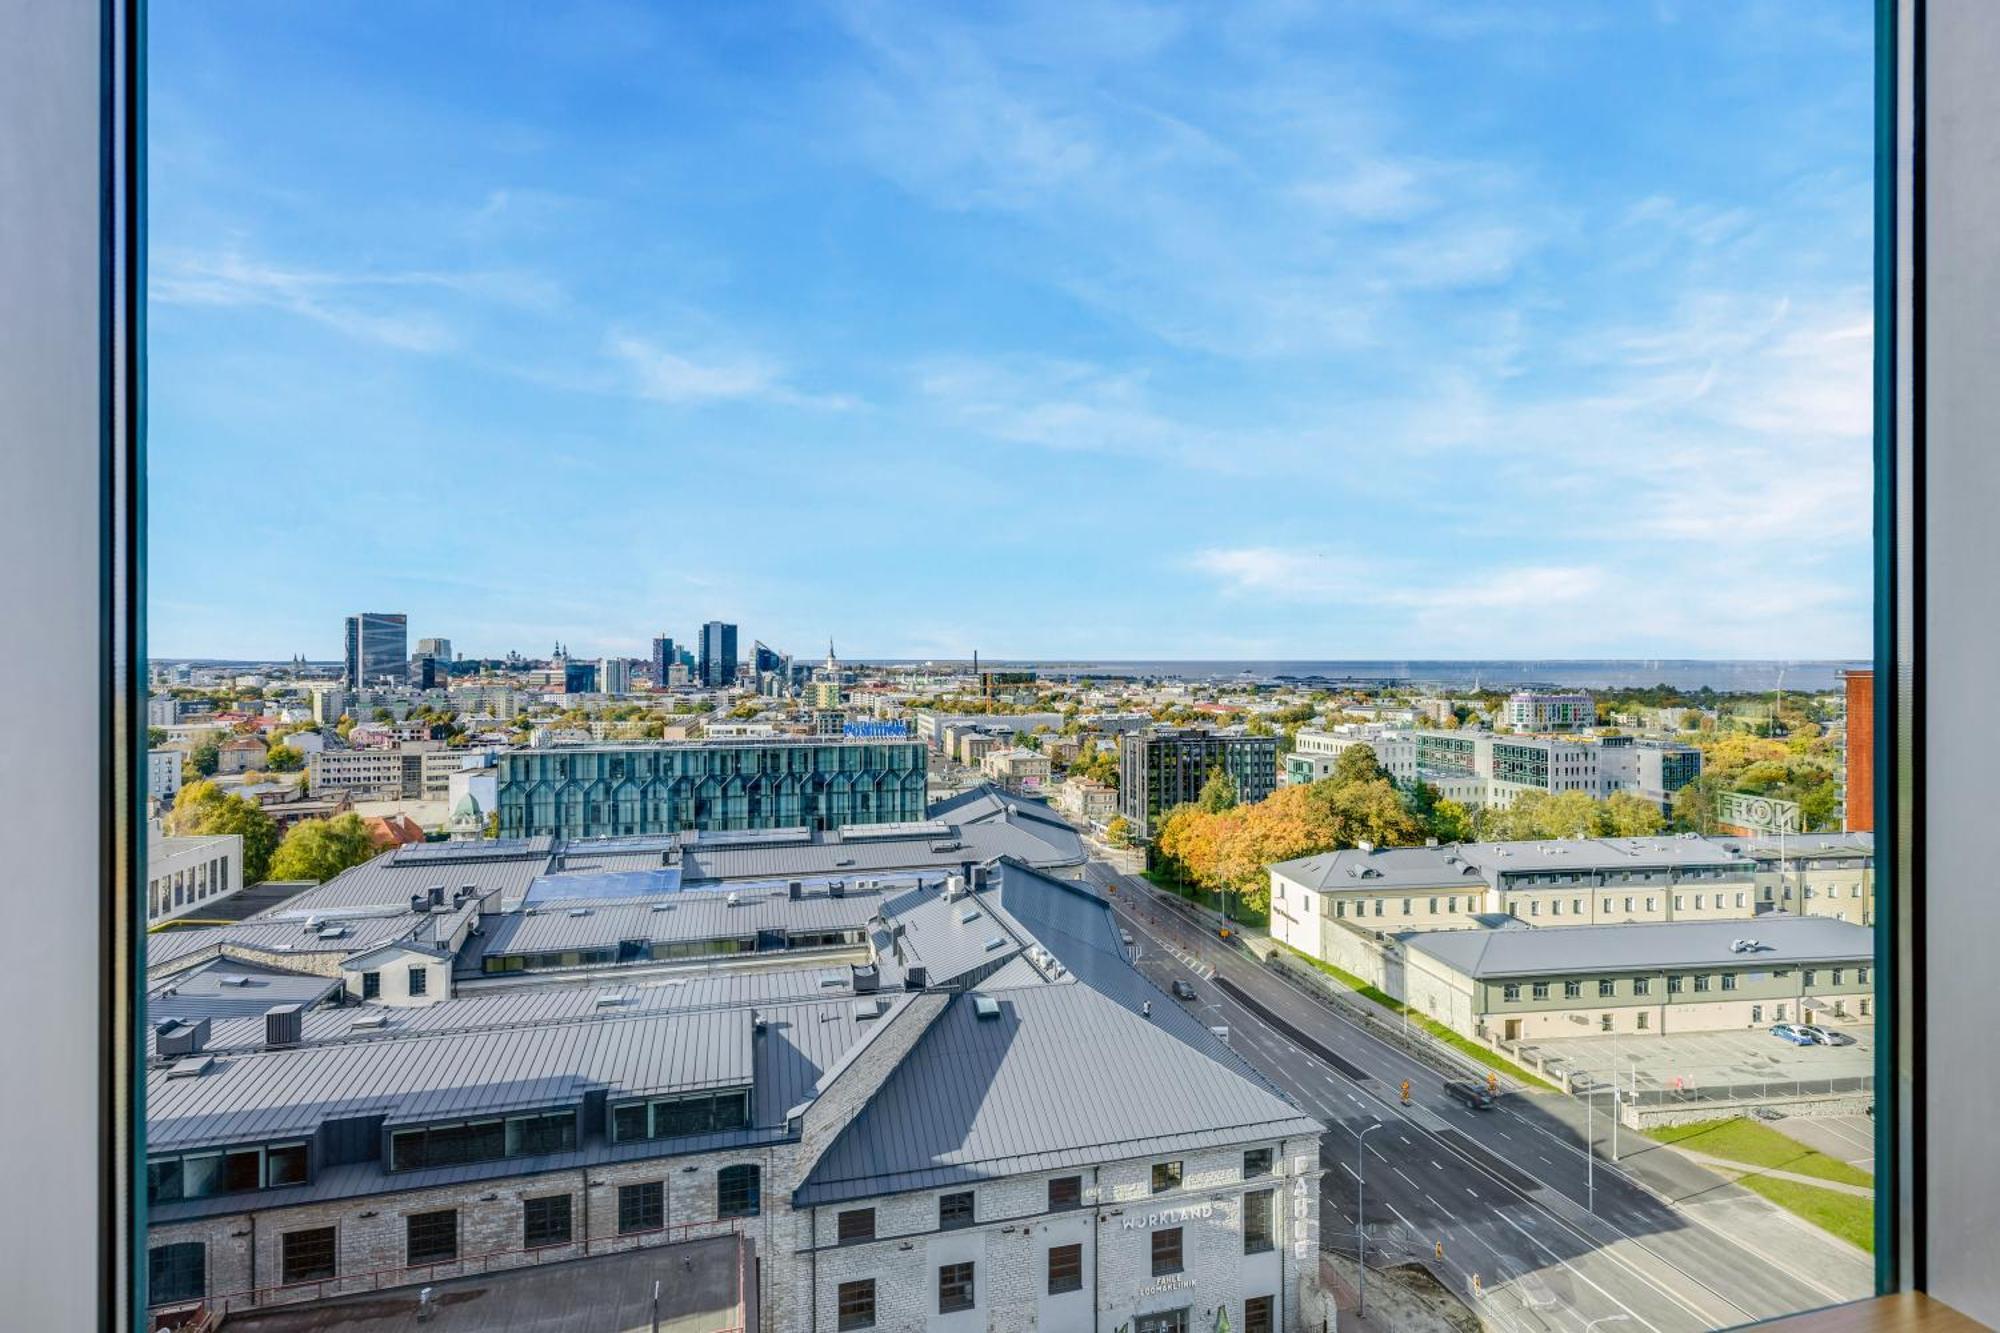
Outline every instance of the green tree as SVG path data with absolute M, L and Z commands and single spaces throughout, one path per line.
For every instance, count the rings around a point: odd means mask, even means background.
M 1615 792 L 1604 801 L 1600 822 L 1600 831 L 1604 836 L 1631 837 L 1650 836 L 1659 833 L 1664 826 L 1665 820 L 1657 803 L 1629 792 Z
M 167 734 L 163 729 L 155 727 L 148 727 L 148 749 L 157 749 L 163 746 L 167 739 Z
M 271 746 L 266 755 L 266 767 L 272 772 L 295 772 L 303 769 L 305 761 L 304 755 L 298 750 L 283 744 Z
M 385 707 L 379 707 L 373 710 L 372 719 L 378 723 L 388 723 L 393 721 L 393 715 L 390 710 Z
M 287 831 L 271 859 L 270 874 L 275 879 L 323 882 L 354 866 L 369 861 L 377 851 L 361 818 L 349 812 L 330 819 L 306 819 Z
M 219 753 L 220 737 L 214 733 L 208 733 L 191 749 L 183 763 L 184 776 L 190 779 L 202 779 L 215 775 L 219 766 Z
M 355 720 L 351 715 L 344 713 L 337 719 L 335 730 L 340 739 L 344 741 L 348 739 L 349 735 L 356 724 Z
M 1337 758 L 1332 772 L 1326 780 L 1338 783 L 1364 783 L 1390 780 L 1387 770 L 1383 768 L 1371 746 L 1366 744 L 1354 744 L 1343 750 Z
M 266 878 L 270 860 L 279 840 L 276 823 L 254 802 L 233 793 L 226 793 L 209 781 L 196 781 L 182 788 L 164 824 L 169 833 L 182 836 L 236 834 L 243 839 L 242 864 L 244 883 L 249 886 Z
M 1213 814 L 1233 808 L 1238 804 L 1239 794 L 1237 784 L 1219 765 L 1211 769 L 1197 799 L 1197 808 L 1206 813 Z

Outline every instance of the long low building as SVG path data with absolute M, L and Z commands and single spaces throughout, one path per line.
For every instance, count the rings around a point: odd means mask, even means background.
M 1683 922 L 1540 929 L 1515 925 L 1494 929 L 1415 932 L 1394 936 L 1394 952 L 1402 961 L 1391 991 L 1465 1035 L 1514 1041 L 1613 1033 L 1662 1035 L 1750 1028 L 1783 1021 L 1870 1023 L 1872 931 L 1837 919 L 1769 915 L 1752 922 Z
M 1192 1013 L 1140 975 L 1098 891 L 1008 857 L 850 894 L 805 888 L 761 895 L 689 884 L 669 868 L 561 871 L 547 844 L 513 848 L 495 882 L 466 889 L 474 862 L 454 861 L 434 896 L 266 922 L 318 953 L 325 930 L 427 918 L 433 922 L 345 957 L 339 984 L 224 954 L 181 963 L 148 997 L 155 1052 L 148 1073 L 149 1256 L 154 1304 L 235 1312 L 717 1235 L 741 1237 L 761 1328 L 1092 1328 L 1305 1330 L 1318 1327 L 1319 1123 L 1302 1113 Z M 454 970 L 509 939 L 609 918 L 726 919 L 754 911 L 758 930 L 818 933 L 825 912 L 859 923 L 859 939 L 812 951 L 695 961 L 621 960 L 565 977 L 490 977 L 413 1005 L 352 967 L 398 949 Z

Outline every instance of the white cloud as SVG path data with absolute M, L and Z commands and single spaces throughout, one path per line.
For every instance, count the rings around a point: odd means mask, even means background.
M 801 407 L 842 410 L 856 405 L 850 396 L 803 393 L 785 383 L 777 366 L 753 356 L 724 356 L 701 360 L 667 349 L 647 339 L 620 333 L 607 339 L 607 350 L 628 368 L 632 392 L 645 399 L 679 405 L 734 401 L 761 401 Z

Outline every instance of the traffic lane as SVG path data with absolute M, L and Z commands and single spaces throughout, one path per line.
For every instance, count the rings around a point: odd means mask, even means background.
M 1699 1250 L 1710 1260 L 1723 1258 L 1727 1243 L 1692 1225 L 1684 1217 L 1668 1211 L 1644 1191 L 1607 1171 L 1598 1191 L 1598 1218 L 1630 1238 L 1633 1231 L 1652 1233 L 1667 1228 L 1700 1235 Z M 1809 1290 L 1771 1281 L 1781 1274 L 1747 1270 L 1741 1253 L 1730 1249 L 1726 1257 L 1739 1276 L 1748 1283 L 1747 1292 L 1732 1281 L 1728 1292 L 1703 1282 L 1718 1308 L 1726 1307 L 1744 1317 L 1781 1313 L 1817 1303 Z M 1459 1122 L 1453 1127 L 1475 1132 L 1466 1136 L 1473 1144 L 1480 1144 L 1481 1119 L 1495 1113 L 1473 1111 L 1454 1101 L 1440 1100 L 1427 1107 L 1447 1122 Z M 1291 1064 L 1311 1061 L 1311 1057 L 1281 1033 L 1271 1033 L 1269 1038 L 1283 1048 L 1266 1053 L 1275 1070 L 1283 1070 Z M 1386 1059 L 1418 1078 L 1442 1088 L 1442 1076 L 1387 1048 L 1382 1048 Z M 1207 957 L 1228 976 L 1232 971 L 1229 959 L 1209 949 L 1196 947 L 1196 941 L 1183 932 L 1180 939 L 1186 952 Z M 1575 1232 L 1562 1242 L 1580 1253 L 1602 1247 L 1606 1242 Z M 1580 1146 L 1571 1148 L 1578 1164 L 1573 1192 L 1580 1205 L 1587 1197 Z M 1526 1173 L 1532 1178 L 1561 1172 L 1561 1157 L 1539 1154 L 1546 1171 Z M 1442 1207 L 1437 1193 L 1421 1189 L 1417 1196 L 1443 1217 L 1455 1216 Z M 1310 998 L 1300 997 L 1311 1012 L 1294 1010 L 1299 1019 L 1328 1016 L 1323 1006 Z M 1254 1031 L 1262 1020 L 1246 1012 L 1236 1023 L 1247 1031 Z M 1445 1186 L 1444 1197 L 1456 1199 L 1457 1188 L 1466 1188 L 1455 1181 Z M 1176 921 L 1175 915 L 1137 921 L 1142 930 L 1159 920 Z M 1356 1032 L 1357 1039 L 1366 1044 L 1380 1045 L 1364 1030 Z M 1252 963 L 1252 972 L 1234 969 L 1248 981 L 1259 969 Z M 1511 1139 L 1516 1135 L 1504 1129 L 1496 1131 L 1504 1138 Z M 1476 1199 L 1479 1188 L 1474 1184 L 1471 1197 Z M 1687 1272 L 1679 1263 L 1667 1265 Z M 1355 1101 L 1354 1093 L 1347 1092 L 1348 1101 Z M 1648 1251 L 1667 1263 L 1657 1251 Z M 1726 1317 L 1715 1322 L 1734 1322 Z M 1263 978 L 1266 983 L 1279 979 Z M 1457 1161 L 1456 1155 L 1444 1160 Z

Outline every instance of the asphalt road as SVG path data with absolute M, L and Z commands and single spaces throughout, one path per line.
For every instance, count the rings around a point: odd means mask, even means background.
M 1366 1176 L 1366 1224 L 1371 1254 L 1424 1261 L 1460 1294 L 1473 1294 L 1492 1327 L 1579 1333 L 1605 1319 L 1663 1333 L 1731 1326 L 1866 1295 L 1867 1264 L 1820 1245 L 1797 1223 L 1722 1178 L 1666 1153 L 1645 1153 L 1648 1184 L 1688 1207 L 1672 1207 L 1610 1166 L 1609 1117 L 1597 1118 L 1599 1159 L 1591 1166 L 1583 1150 L 1585 1108 L 1575 1098 L 1504 1093 L 1497 1108 L 1482 1112 L 1466 1107 L 1443 1091 L 1448 1076 L 1329 1007 L 1302 986 L 1220 940 L 1143 881 L 1093 861 L 1087 874 L 1100 885 L 1117 883 L 1116 910 L 1135 938 L 1141 969 L 1163 986 L 1176 977 L 1192 981 L 1209 1022 L 1228 1025 L 1233 1047 L 1325 1124 L 1321 1244 L 1353 1254 L 1358 1164 Z M 1689 1208 L 1737 1210 L 1728 1236 L 1692 1219 Z M 1399 1084 L 1408 1079 L 1413 1105 L 1400 1105 Z M 1357 1136 L 1365 1132 L 1365 1161 L 1357 1163 Z

